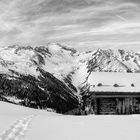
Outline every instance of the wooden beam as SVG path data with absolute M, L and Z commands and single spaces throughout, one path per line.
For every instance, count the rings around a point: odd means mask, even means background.
M 98 114 L 98 108 L 97 99 L 98 98 L 94 97 L 94 107 L 95 111 L 94 109 L 95 114 Z
M 96 98 L 119 98 L 132 97 L 140 97 L 140 95 L 96 95 Z

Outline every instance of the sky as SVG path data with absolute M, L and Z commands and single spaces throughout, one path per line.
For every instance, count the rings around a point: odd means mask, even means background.
M 106 49 L 108 48 L 117 49 L 119 48 L 140 51 L 140 0 L 0 0 L 0 46 L 4 46 L 16 44 L 31 45 L 44 45 L 49 42 L 57 42 L 62 43 L 79 50 L 90 50 L 99 48 Z

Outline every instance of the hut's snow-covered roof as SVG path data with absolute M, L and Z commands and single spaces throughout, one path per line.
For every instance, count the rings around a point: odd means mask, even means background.
M 140 73 L 117 73 L 101 72 L 93 72 L 89 77 L 88 82 L 90 85 L 90 92 L 95 92 L 93 91 L 100 92 L 140 92 Z M 132 85 L 133 83 L 133 87 Z

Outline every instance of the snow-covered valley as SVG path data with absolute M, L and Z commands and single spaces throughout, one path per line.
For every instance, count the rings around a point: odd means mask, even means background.
M 0 128 L 1 140 L 16 140 L 20 139 L 25 140 L 76 140 L 104 140 L 113 140 L 125 140 L 123 139 L 132 140 L 139 140 L 140 134 L 139 132 L 140 128 L 140 117 L 139 115 L 117 116 L 109 116 L 111 115 L 103 116 L 97 116 L 93 115 L 83 116 L 76 116 L 62 115 L 51 112 L 49 112 L 42 110 L 38 110 L 32 109 L 25 107 L 2 102 L 0 102 Z M 24 120 L 24 123 L 19 123 L 19 122 L 23 122 L 21 121 Z M 18 123 L 16 124 L 17 121 Z M 24 126 L 27 125 L 26 127 Z

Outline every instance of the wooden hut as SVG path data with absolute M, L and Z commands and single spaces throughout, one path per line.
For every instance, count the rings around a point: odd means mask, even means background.
M 88 104 L 93 110 L 95 114 L 140 114 L 140 83 L 137 82 L 135 86 L 135 83 L 129 82 L 126 78 L 127 85 L 125 85 L 125 82 L 120 84 L 120 79 L 118 78 L 114 79 L 115 82 L 113 82 L 109 84 L 105 82 L 110 80 L 109 79 L 109 77 L 107 81 L 106 78 L 108 77 L 103 77 L 105 78 L 104 82 L 102 79 L 102 84 L 100 87 L 96 82 L 96 86 L 95 84 L 90 86 L 89 90 L 88 95 L 90 99 L 90 104 Z M 132 76 L 134 75 L 130 75 L 126 77 L 128 77 L 132 79 L 136 79 L 133 77 Z M 113 79 L 113 77 L 111 78 Z

